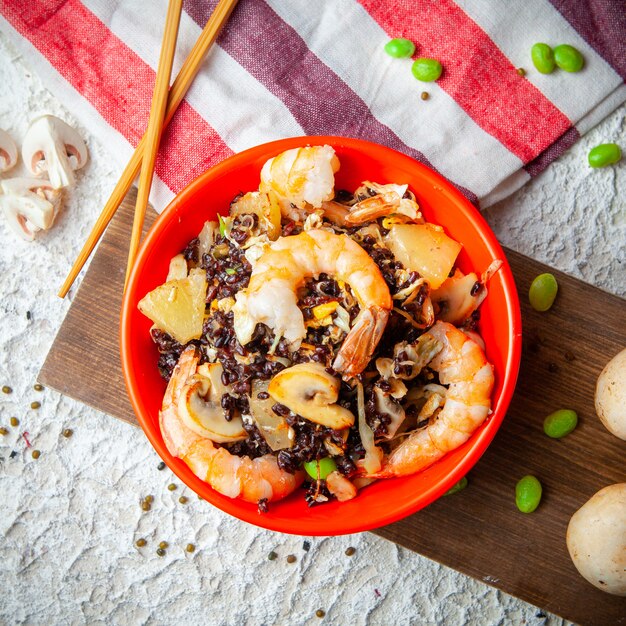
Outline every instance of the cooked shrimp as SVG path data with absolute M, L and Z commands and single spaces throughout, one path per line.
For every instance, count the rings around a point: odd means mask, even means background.
M 248 288 L 237 293 L 235 306 L 233 307 L 235 332 L 240 343 L 244 345 L 250 341 L 257 323 L 264 323 L 289 342 L 293 350 L 298 349 L 306 333 L 303 315 L 297 305 L 297 291 L 307 278 L 326 273 L 349 284 L 361 308 L 336 357 L 333 367 L 347 378 L 357 375 L 364 369 L 383 333 L 392 303 L 390 292 L 376 264 L 363 248 L 347 236 L 334 234 L 325 230 L 313 229 L 294 236 L 280 238 L 266 249 L 253 268 Z
M 487 362 L 484 353 L 478 345 L 457 328 L 446 322 L 438 321 L 427 333 L 443 345 L 442 350 L 430 362 L 429 367 L 438 373 L 441 385 L 449 385 L 443 407 L 439 413 L 434 415 L 429 424 L 424 428 L 415 432 L 389 455 L 381 470 L 371 475 L 380 478 L 388 478 L 412 474 L 424 469 L 467 441 L 472 434 L 485 420 L 490 410 L 490 398 L 494 380 L 493 366 Z
M 217 445 L 209 439 L 201 436 L 186 426 L 180 418 L 178 407 L 180 397 L 193 379 L 196 372 L 199 358 L 195 348 L 191 345 L 182 353 L 167 387 L 159 417 L 162 436 L 170 453 L 184 461 L 197 477 L 210 484 L 212 488 L 222 494 L 232 498 L 240 497 L 247 502 L 257 502 L 265 498 L 268 502 L 281 499 L 293 492 L 302 482 L 304 477 L 302 473 L 291 474 L 279 468 L 275 456 L 269 454 L 253 459 L 233 455 L 225 448 Z
M 394 213 L 406 216 L 410 220 L 416 222 L 423 222 L 422 215 L 416 202 L 411 198 L 404 197 L 409 186 L 392 184 L 382 185 L 365 181 L 356 193 L 357 197 L 362 199 L 351 207 L 349 212 L 344 219 L 345 224 L 353 226 L 377 219 Z
M 261 182 L 259 188 L 261 192 L 274 192 L 278 198 L 284 213 L 289 211 L 292 205 L 300 209 L 320 208 L 323 201 L 330 201 L 334 196 L 334 174 L 338 171 L 340 164 L 334 150 L 330 145 L 323 146 L 312 146 L 288 150 L 269 160 L 265 163 L 261 171 Z

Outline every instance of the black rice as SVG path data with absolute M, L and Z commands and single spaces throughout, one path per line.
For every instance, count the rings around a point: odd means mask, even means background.
M 191 342 L 199 348 L 202 362 L 218 362 L 222 367 L 222 383 L 229 388 L 220 400 L 225 419 L 229 421 L 241 415 L 247 436 L 245 440 L 223 445 L 231 454 L 252 458 L 275 454 L 280 469 L 292 473 L 302 469 L 303 463 L 328 457 L 332 453 L 339 472 L 350 479 L 358 473 L 357 462 L 366 455 L 358 430 L 358 416 L 355 388 L 342 380 L 337 403 L 355 415 L 355 425 L 346 434 L 317 424 L 294 413 L 285 405 L 274 403 L 271 409 L 290 426 L 294 433 L 293 447 L 273 452 L 250 416 L 250 399 L 253 381 L 268 381 L 286 366 L 310 361 L 320 363 L 333 375 L 339 375 L 330 367 L 346 333 L 333 324 L 324 326 L 316 318 L 315 307 L 335 301 L 346 310 L 352 323 L 360 311 L 349 285 L 342 285 L 332 276 L 323 273 L 306 281 L 296 295 L 308 331 L 302 345 L 297 351 L 283 338 L 276 342 L 274 332 L 263 324 L 257 324 L 250 342 L 243 347 L 234 332 L 234 317 L 231 308 L 237 294 L 248 286 L 252 270 L 243 246 L 258 232 L 259 218 L 252 213 L 235 216 L 216 238 L 209 251 L 200 258 L 198 238 L 191 240 L 182 253 L 189 265 L 199 265 L 207 274 L 206 312 L 201 339 Z M 392 309 L 381 340 L 367 368 L 358 378 L 364 383 L 366 419 L 377 441 L 387 436 L 392 417 L 377 409 L 375 390 L 390 392 L 390 384 L 379 376 L 374 360 L 380 356 L 393 358 L 394 346 L 401 341 L 414 342 L 424 331 L 417 328 L 398 312 Z M 420 278 L 419 272 L 409 271 L 371 235 L 362 236 L 359 226 L 346 230 L 366 251 L 379 269 L 392 296 L 416 283 Z M 165 332 L 153 329 L 152 337 L 159 351 L 158 367 L 162 377 L 168 381 L 184 347 Z M 408 305 L 401 299 L 394 300 L 394 306 L 419 319 L 430 290 L 425 283 L 412 296 Z M 311 507 L 331 498 L 325 480 L 306 480 L 304 487 L 306 500 Z M 378 193 L 367 187 L 356 197 L 349 191 L 337 190 L 334 200 L 348 206 Z M 302 232 L 302 224 L 283 219 L 281 235 L 287 237 Z M 395 375 L 408 374 L 411 368 L 400 363 L 407 355 L 399 354 L 393 365 Z M 475 328 L 479 318 L 476 312 L 466 323 L 467 328 Z M 267 512 L 267 499 L 258 501 L 259 512 Z M 417 416 L 417 408 L 409 407 L 406 412 L 413 421 Z M 259 391 L 256 395 L 260 401 L 269 399 L 268 391 Z M 426 372 L 419 379 L 437 380 L 432 373 Z M 385 450 L 389 444 L 378 442 Z

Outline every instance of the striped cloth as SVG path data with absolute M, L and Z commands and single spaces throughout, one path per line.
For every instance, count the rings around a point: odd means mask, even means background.
M 384 144 L 414 157 L 447 177 L 473 201 L 485 207 L 513 192 L 571 146 L 575 140 L 626 100 L 626 12 L 622 0 L 345 0 L 240 0 L 164 137 L 157 165 L 153 202 L 160 211 L 171 197 L 200 173 L 231 154 L 257 144 L 287 136 L 325 134 L 358 137 Z M 100 138 L 124 164 L 146 128 L 167 4 L 164 0 L 0 0 L 0 26 L 58 97 L 89 131 Z M 572 74 L 557 70 L 551 75 L 538 74 L 530 60 L 530 47 L 538 40 L 553 45 L 568 43 L 582 51 L 586 62 L 583 72 Z M 436 83 L 420 83 L 411 76 L 411 59 L 391 59 L 382 48 L 390 38 L 403 36 L 417 43 L 416 55 L 440 59 L 445 72 Z M 215 6 L 215 0 L 185 0 L 174 71 L 178 70 Z M 422 91 L 430 92 L 428 101 L 419 98 Z M 517 73 L 519 67 L 526 68 L 526 77 Z

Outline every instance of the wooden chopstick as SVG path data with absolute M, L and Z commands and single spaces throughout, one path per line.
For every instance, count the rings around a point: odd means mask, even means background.
M 171 73 L 176 47 L 176 43 L 182 9 L 182 0 L 169 0 L 161 48 L 147 128 L 136 203 L 129 249 L 124 289 L 126 289 L 131 270 L 134 264 L 141 237 L 144 218 L 148 203 L 149 195 L 153 177 L 155 162 L 161 137 Z
M 187 58 L 172 85 L 169 93 L 163 126 L 167 126 L 200 68 L 203 59 L 239 0 L 220 0 Z M 140 141 L 107 202 L 92 229 L 88 238 L 80 252 L 58 294 L 61 299 L 65 297 L 131 186 L 139 171 L 146 142 L 145 134 Z

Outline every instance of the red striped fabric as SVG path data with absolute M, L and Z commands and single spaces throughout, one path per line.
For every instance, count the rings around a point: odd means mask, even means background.
M 571 127 L 570 121 L 528 81 L 517 74 L 516 69 L 481 28 L 476 24 L 451 0 L 422 0 L 418 3 L 410 2 L 384 3 L 377 0 L 358 0 L 368 12 L 391 37 L 405 37 L 418 43 L 416 56 L 437 58 L 446 70 L 438 82 L 472 118 L 480 126 L 496 138 L 525 163 L 530 162 Z M 475 63 L 476 55 L 482 59 L 480 64 Z
M 155 72 L 121 41 L 99 20 L 77 0 L 42 0 L 24 3 L 19 0 L 0 0 L 0 9 L 5 17 L 18 32 L 29 40 L 58 72 L 95 107 L 108 124 L 126 137 L 133 146 L 137 144 L 146 129 Z M 156 165 L 156 172 L 172 191 L 177 192 L 196 176 L 232 153 L 215 130 L 184 101 L 163 136 L 163 142 Z
M 324 134 L 368 139 L 403 152 L 434 169 L 437 169 L 420 151 L 406 144 L 389 128 L 376 119 L 361 98 L 328 67 L 309 51 L 305 41 L 262 0 L 247 0 L 235 10 L 228 25 L 219 37 L 219 44 L 252 75 L 282 100 L 308 135 Z M 184 8 L 199 26 L 203 26 L 210 16 L 213 7 L 204 0 L 187 0 Z M 475 194 L 468 189 L 459 188 L 471 201 L 478 202 Z
M 473 19 L 458 6 L 469 0 L 350 0 L 303 3 L 297 14 L 279 0 L 241 0 L 218 40 L 218 51 L 196 81 L 205 82 L 181 106 L 165 134 L 156 169 L 165 186 L 176 193 L 196 175 L 239 149 L 297 132 L 361 137 L 392 147 L 446 174 L 471 200 L 501 198 L 552 162 L 602 115 L 625 100 L 623 52 L 626 38 L 623 4 L 609 0 L 568 3 L 561 0 L 529 0 L 528 11 L 536 11 L 544 32 L 577 38 L 589 64 L 589 74 L 571 80 L 563 77 L 519 76 L 512 62 L 488 34 L 503 44 L 501 23 L 515 30 L 517 39 L 523 39 L 527 26 L 497 0 L 477 0 L 478 5 L 465 5 Z M 160 13 L 165 13 L 165 0 L 153 0 L 148 21 L 135 0 L 0 0 L 0 10 L 11 38 L 26 55 L 32 54 L 39 71 L 55 70 L 64 81 L 54 83 L 65 94 L 81 97 L 102 116 L 91 130 L 106 141 L 107 130 L 113 128 L 135 146 L 145 129 L 155 73 L 150 64 L 159 44 Z M 431 56 L 441 60 L 445 74 L 431 87 L 414 83 L 408 60 L 391 60 L 381 52 L 387 37 L 405 36 L 418 44 L 416 56 Z M 187 49 L 207 20 L 217 0 L 185 0 Z M 367 53 L 351 62 L 328 45 L 342 37 L 357 40 Z M 502 46 L 512 58 L 529 45 L 525 40 Z M 580 85 L 596 76 L 594 97 L 587 97 Z M 399 93 L 395 104 L 386 91 L 391 76 Z M 417 102 L 422 88 L 432 90 L 429 103 Z
M 584 39 L 619 73 L 622 79 L 626 79 L 626 6 L 622 0 L 549 0 Z

